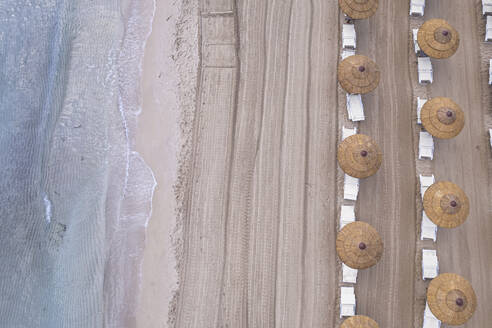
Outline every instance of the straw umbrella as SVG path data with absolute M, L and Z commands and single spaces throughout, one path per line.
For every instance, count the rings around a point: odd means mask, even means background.
M 424 210 L 430 220 L 440 227 L 447 228 L 454 228 L 459 226 L 466 220 L 470 210 L 469 199 L 461 188 L 452 182 L 444 181 L 440 181 L 430 186 L 424 194 L 423 203 Z
M 417 39 L 418 44 L 422 51 L 430 57 L 438 59 L 443 59 L 451 56 L 458 50 L 460 39 L 459 34 L 449 23 L 442 19 L 430 19 L 423 24 L 419 29 Z
M 455 102 L 448 98 L 444 97 L 438 97 L 430 100 L 425 103 L 421 110 L 421 118 L 422 124 L 427 131 L 436 138 L 447 139 L 455 137 L 460 133 L 464 126 L 464 114 L 460 107 Z
M 353 19 L 363 19 L 368 18 L 375 14 L 378 7 L 378 0 L 339 0 L 339 5 L 342 11 L 348 16 Z
M 380 78 L 380 73 L 378 65 L 366 56 L 360 55 L 353 55 L 344 59 L 338 66 L 338 79 L 340 84 L 345 91 L 351 94 L 365 94 L 371 92 L 378 86 Z
M 337 156 L 339 164 L 343 171 L 349 175 L 356 178 L 366 178 L 376 173 L 380 167 L 383 155 L 379 147 L 371 137 L 361 134 L 355 134 L 342 141 L 338 147 Z
M 346 225 L 338 234 L 336 241 L 336 248 L 339 258 L 348 266 L 354 269 L 363 269 L 368 268 L 376 264 L 381 258 L 383 251 L 383 243 L 378 232 L 370 225 L 361 221 L 356 221 Z
M 449 325 L 462 325 L 472 317 L 477 305 L 477 301 L 475 293 L 470 283 L 464 278 L 459 275 L 450 273 L 445 273 L 439 275 L 430 282 L 427 292 L 427 301 L 430 309 L 436 318 Z
M 362 315 L 357 315 L 351 317 L 347 319 L 341 324 L 340 328 L 379 328 L 379 326 L 376 321 L 375 321 L 369 317 Z

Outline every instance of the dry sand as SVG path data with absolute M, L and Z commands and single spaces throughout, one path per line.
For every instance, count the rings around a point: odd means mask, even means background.
M 490 89 L 488 85 L 488 66 L 481 64 L 492 58 L 492 45 L 483 43 L 484 33 L 484 19 L 481 14 L 481 4 L 477 1 L 462 1 L 454 0 L 451 5 L 443 1 L 430 1 L 426 7 L 425 18 L 445 18 L 459 31 L 461 39 L 457 53 L 448 60 L 433 60 L 434 83 L 426 87 L 416 87 L 414 97 L 420 96 L 429 98 L 441 96 L 449 97 L 458 103 L 465 112 L 465 126 L 460 135 L 450 140 L 435 139 L 434 161 L 416 161 L 419 173 L 433 173 L 437 180 L 447 180 L 458 184 L 467 194 L 470 200 L 471 209 L 469 218 L 463 225 L 455 229 L 439 229 L 436 243 L 418 241 L 418 260 L 422 248 L 436 249 L 439 260 L 440 272 L 453 272 L 464 276 L 471 282 L 477 295 L 478 305 L 475 315 L 462 327 L 475 328 L 490 326 L 492 297 L 492 284 L 490 280 L 490 274 L 492 267 L 492 232 L 491 209 L 491 154 L 487 131 L 491 127 L 490 104 Z M 416 294 L 417 322 L 421 319 L 425 304 L 425 288 L 429 283 L 422 283 L 419 267 Z M 420 19 L 411 22 L 416 28 L 424 21 Z M 417 85 L 417 75 L 413 74 L 412 79 L 413 85 Z M 411 68 L 416 73 L 416 65 L 412 57 Z
M 167 157 L 164 128 L 162 103 L 151 99 L 168 99 L 160 93 L 154 68 L 165 63 L 155 61 L 164 50 L 161 37 L 155 29 L 147 51 L 157 57 L 146 61 L 148 105 L 153 111 L 144 109 L 139 126 L 144 126 L 140 151 L 156 173 L 159 186 L 156 192 L 153 217 L 149 226 L 139 327 L 164 327 L 168 319 L 171 327 L 337 327 L 341 321 L 338 316 L 338 289 L 341 284 L 340 264 L 335 252 L 335 242 L 342 191 L 342 173 L 335 160 L 342 125 L 353 126 L 346 118 L 345 95 L 337 85 L 336 70 L 339 58 L 341 15 L 336 1 L 183 0 L 183 16 L 178 25 L 177 57 L 178 102 L 181 110 L 181 161 L 179 165 L 164 162 Z M 461 0 L 429 1 L 424 19 L 439 16 L 448 20 L 460 31 L 462 42 L 459 51 L 451 59 L 434 63 L 434 84 L 425 88 L 416 83 L 416 60 L 412 50 L 410 27 L 424 22 L 408 16 L 408 1 L 380 0 L 379 10 L 372 19 L 356 22 L 358 52 L 374 59 L 381 67 L 381 85 L 372 93 L 363 97 L 367 120 L 357 124 L 360 132 L 376 138 L 384 153 L 383 165 L 376 175 L 361 182 L 359 198 L 356 204 L 356 217 L 377 227 L 386 246 L 383 258 L 375 267 L 359 272 L 356 288 L 358 314 L 370 315 L 383 327 L 421 327 L 426 284 L 420 280 L 420 254 L 422 247 L 437 248 L 442 272 L 456 272 L 470 279 L 477 293 L 479 304 L 476 314 L 465 327 L 487 327 L 492 294 L 492 285 L 486 280 L 492 265 L 491 181 L 492 163 L 485 127 L 490 125 L 490 90 L 486 85 L 486 62 L 491 50 L 480 44 L 483 36 L 483 22 L 476 3 Z M 457 183 L 468 193 L 472 206 L 470 218 L 462 227 L 447 231 L 439 229 L 437 244 L 418 239 L 421 205 L 417 179 L 419 173 L 434 173 L 437 179 L 448 179 Z M 416 160 L 417 132 L 415 102 L 416 96 L 452 96 L 468 114 L 465 129 L 455 140 L 436 141 L 435 160 L 424 162 Z M 170 258 L 171 223 L 177 215 L 178 229 L 175 239 L 178 254 L 179 290 L 168 314 L 170 292 L 176 281 Z M 169 187 L 171 176 L 165 166 L 179 171 L 175 195 Z M 165 27 L 158 7 L 155 26 Z M 178 213 L 170 211 L 176 196 Z
M 245 1 L 237 9 L 231 1 L 204 1 L 201 7 L 201 53 L 200 90 L 195 128 L 192 176 L 184 223 L 184 259 L 177 319 L 177 327 L 241 327 L 249 325 L 260 327 L 303 325 L 315 327 L 332 326 L 335 320 L 336 273 L 334 248 L 336 201 L 335 196 L 337 116 L 336 71 L 338 32 L 338 7 L 324 3 Z
M 385 245 L 385 250 L 382 260 L 374 267 L 360 272 L 356 288 L 358 307 L 358 313 L 367 315 L 375 319 L 381 327 L 411 327 L 413 318 L 413 290 L 415 234 L 415 181 L 415 167 L 412 136 L 411 89 L 408 64 L 408 1 L 381 1 L 377 13 L 371 19 L 357 22 L 356 27 L 358 46 L 357 52 L 368 56 L 378 63 L 382 72 L 380 85 L 374 92 L 363 97 L 367 119 L 359 125 L 359 132 L 372 136 L 379 143 L 384 155 L 383 163 L 377 175 L 361 181 L 356 211 L 357 218 L 373 225 L 380 233 Z

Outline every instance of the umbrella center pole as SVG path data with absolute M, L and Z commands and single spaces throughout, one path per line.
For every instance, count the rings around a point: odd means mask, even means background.
M 449 125 L 453 124 L 456 120 L 456 114 L 454 110 L 449 108 L 443 108 L 445 107 L 441 108 L 437 111 L 437 117 L 438 119 L 442 124 Z
M 446 44 L 450 42 L 452 37 L 451 33 L 448 29 L 444 28 L 437 28 L 435 31 L 434 35 L 434 39 L 438 42 L 442 44 Z

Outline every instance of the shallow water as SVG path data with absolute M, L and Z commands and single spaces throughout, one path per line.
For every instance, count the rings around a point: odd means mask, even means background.
M 151 209 L 151 200 L 155 184 L 152 173 L 138 154 L 132 150 L 136 116 L 140 111 L 139 83 L 144 45 L 150 29 L 154 6 L 153 1 L 72 0 L 2 0 L 0 4 L 0 162 L 2 169 L 0 184 L 0 327 L 133 327 L 145 230 Z

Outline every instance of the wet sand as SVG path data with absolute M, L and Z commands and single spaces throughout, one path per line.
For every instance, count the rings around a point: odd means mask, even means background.
M 169 306 L 172 301 L 174 291 L 177 289 L 177 282 L 176 261 L 172 237 L 176 224 L 176 201 L 173 187 L 177 179 L 180 136 L 178 123 L 180 118 L 178 107 L 177 69 L 172 58 L 174 51 L 174 33 L 179 8 L 170 1 L 158 1 L 153 23 L 153 29 L 146 46 L 144 60 L 142 81 L 143 101 L 143 111 L 138 118 L 137 149 L 154 173 L 157 184 L 153 199 L 152 216 L 147 227 L 141 286 L 137 316 L 137 327 L 167 327 Z
M 467 277 L 475 288 L 479 303 L 476 314 L 464 327 L 486 327 L 489 315 L 487 309 L 492 293 L 487 277 L 491 268 L 492 226 L 490 201 L 492 164 L 486 126 L 492 124 L 486 62 L 492 51 L 482 44 L 483 21 L 475 4 L 456 0 L 446 6 L 441 2 L 429 2 L 424 18 L 409 18 L 408 3 L 381 0 L 377 14 L 368 20 L 356 22 L 358 53 L 374 59 L 381 68 L 381 83 L 373 93 L 363 96 L 366 120 L 356 125 L 346 120 L 345 94 L 337 84 L 336 73 L 340 50 L 340 31 L 343 18 L 336 2 L 199 0 L 187 2 L 191 21 L 198 19 L 198 51 L 197 91 L 181 109 L 187 112 L 183 132 L 192 142 L 178 176 L 177 198 L 179 291 L 171 305 L 169 321 L 173 327 L 336 327 L 340 324 L 338 302 L 341 277 L 335 246 L 344 177 L 335 160 L 342 126 L 358 126 L 359 132 L 372 136 L 385 153 L 382 167 L 376 175 L 361 182 L 355 217 L 373 225 L 380 232 L 385 245 L 384 258 L 374 267 L 360 272 L 356 286 L 357 313 L 371 316 L 383 327 L 421 327 L 427 282 L 421 281 L 421 248 L 437 249 L 441 272 L 455 272 Z M 472 209 L 468 222 L 455 230 L 439 229 L 437 243 L 420 240 L 421 205 L 418 182 L 418 173 L 434 173 L 437 179 L 448 179 L 460 185 L 470 197 Z M 162 206 L 164 192 L 157 188 L 153 219 L 149 226 L 140 327 L 162 327 L 167 317 L 169 290 L 162 281 L 169 267 L 167 245 L 159 239 L 172 230 L 160 217 L 171 216 L 168 206 Z M 456 139 L 437 140 L 434 161 L 419 161 L 415 103 L 417 95 L 423 97 L 450 96 L 460 104 L 467 115 L 465 128 Z M 459 30 L 462 40 L 459 51 L 450 60 L 434 61 L 434 83 L 426 87 L 418 85 L 410 28 L 436 16 L 445 18 Z M 157 139 L 146 153 L 158 163 L 163 156 Z M 157 130 L 157 114 L 139 123 Z M 182 62 L 193 50 L 187 49 L 177 58 Z

